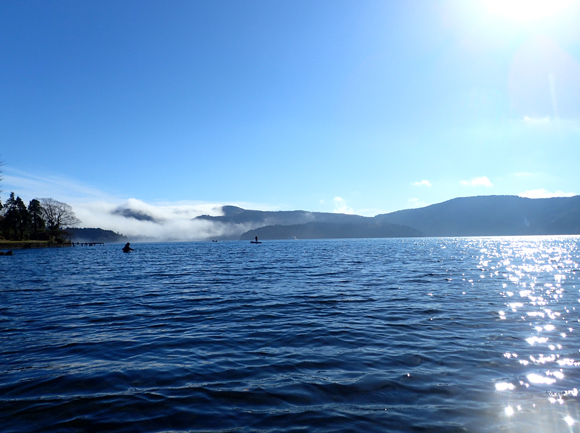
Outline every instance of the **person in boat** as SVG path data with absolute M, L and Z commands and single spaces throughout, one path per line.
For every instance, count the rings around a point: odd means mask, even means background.
M 134 251 L 134 249 L 130 247 L 130 243 L 125 243 L 127 244 L 123 247 L 122 251 L 126 253 L 131 252 L 129 251 Z
M 258 236 L 255 236 L 255 241 L 257 244 L 258 240 Z

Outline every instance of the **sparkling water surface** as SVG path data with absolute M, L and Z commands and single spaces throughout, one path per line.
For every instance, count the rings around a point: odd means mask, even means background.
M 295 241 L 267 241 L 257 246 L 246 242 L 134 244 L 135 252 L 124 255 L 120 245 L 15 251 L 15 256 L 0 256 L 0 432 L 150 432 L 173 431 L 241 432 L 388 432 L 429 431 L 452 432 L 563 432 L 580 431 L 580 340 L 579 305 L 580 237 L 554 237 L 444 238 Z

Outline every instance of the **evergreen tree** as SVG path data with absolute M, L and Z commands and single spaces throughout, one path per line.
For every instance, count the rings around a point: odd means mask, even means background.
M 26 206 L 20 197 L 15 197 L 14 192 L 12 192 L 9 199 L 6 202 L 6 209 L 4 213 L 3 228 L 4 236 L 10 239 L 23 240 L 26 235 L 26 230 L 29 224 L 30 216 L 26 207 Z
M 0 172 L 0 182 L 3 180 L 2 171 L 1 169 Z M 0 212 L 3 208 L 3 207 L 1 199 L 0 200 Z M 1 183 L 0 184 L 0 193 L 2 193 Z M 4 162 L 0 161 L 0 167 L 4 164 L 2 163 Z
M 3 211 L 2 230 L 3 234 L 6 239 L 13 239 L 15 235 L 14 234 L 13 222 L 15 209 L 15 205 L 16 199 L 13 191 L 7 200 L 6 200 Z
M 31 218 L 26 206 L 22 199 L 19 197 L 17 197 L 16 202 L 16 206 L 18 210 L 18 217 L 19 215 L 17 228 L 18 234 L 18 239 L 21 240 L 25 239 L 27 232 L 28 226 L 29 228 Z
M 39 234 L 45 230 L 46 224 L 43 218 L 43 214 L 44 210 L 39 200 L 34 199 L 29 202 L 28 211 L 30 218 L 30 229 L 29 229 L 32 239 L 38 239 Z

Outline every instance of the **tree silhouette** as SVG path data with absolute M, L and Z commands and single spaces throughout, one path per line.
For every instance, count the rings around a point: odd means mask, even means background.
M 1 183 L 3 179 L 1 167 L 5 164 L 0 160 L 0 194 L 1 194 L 3 190 L 2 189 L 2 185 Z M 4 209 L 3 208 L 2 202 L 0 198 L 0 210 Z
M 30 217 L 26 206 L 20 197 L 15 197 L 15 195 L 12 191 L 9 198 L 6 202 L 4 216 L 4 218 L 2 222 L 4 234 L 13 239 L 23 240 L 25 237 L 27 229 L 29 225 Z
M 29 202 L 28 211 L 30 218 L 30 229 L 33 239 L 38 239 L 38 235 L 45 229 L 46 224 L 43 218 L 44 210 L 39 200 L 34 199 Z
M 49 231 L 57 231 L 64 227 L 77 225 L 81 222 L 74 213 L 70 205 L 55 200 L 51 198 L 42 198 L 40 201 L 45 222 Z

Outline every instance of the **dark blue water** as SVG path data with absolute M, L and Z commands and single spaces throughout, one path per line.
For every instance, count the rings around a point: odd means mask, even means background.
M 13 257 L 0 257 L 0 431 L 7 432 L 147 432 L 170 431 L 252 432 L 388 432 L 429 431 L 452 432 L 578 432 L 580 423 L 580 340 L 579 305 L 580 241 L 578 237 L 532 238 L 481 238 L 282 241 L 252 245 L 248 242 L 137 244 L 135 253 L 122 254 L 121 245 L 16 251 Z

